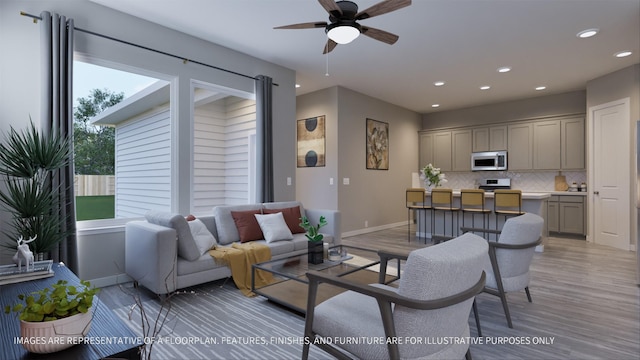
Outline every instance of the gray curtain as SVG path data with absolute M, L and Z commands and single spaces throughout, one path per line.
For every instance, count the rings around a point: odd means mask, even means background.
M 273 144 L 272 137 L 273 133 L 272 104 L 272 80 L 269 76 L 259 75 L 255 79 L 256 95 L 256 152 L 257 179 L 256 200 L 259 202 L 274 202 L 274 197 L 273 151 Z
M 72 84 L 73 47 L 74 41 L 74 24 L 72 19 L 45 11 L 41 13 L 40 33 L 41 43 L 41 73 L 43 78 L 42 99 L 41 130 L 47 135 L 57 132 L 72 139 L 73 133 L 73 107 Z M 52 259 L 57 262 L 63 261 L 73 272 L 77 273 L 78 265 L 77 243 L 76 238 L 73 157 L 73 151 L 71 151 L 69 165 L 53 174 L 52 185 L 60 189 L 60 204 L 58 214 L 51 214 L 60 216 L 61 230 L 70 234 L 61 242 L 51 252 Z M 74 146 L 71 140 L 70 147 Z

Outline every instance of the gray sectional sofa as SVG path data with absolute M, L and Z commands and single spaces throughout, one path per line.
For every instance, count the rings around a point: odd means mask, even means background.
M 202 255 L 191 232 L 191 228 L 183 215 L 155 211 L 147 213 L 147 221 L 133 221 L 126 224 L 125 243 L 125 272 L 141 285 L 158 294 L 168 294 L 176 290 L 232 276 L 227 265 L 217 263 L 206 251 Z M 214 237 L 218 246 L 230 246 L 234 243 L 240 243 L 240 234 L 231 213 L 256 211 L 264 214 L 290 210 L 296 210 L 298 206 L 301 216 L 307 216 L 312 224 L 317 224 L 321 215 L 325 217 L 329 224 L 320 230 L 325 236 L 324 241 L 336 245 L 341 244 L 340 221 L 340 212 L 335 210 L 323 210 L 305 209 L 299 201 L 281 202 L 214 207 L 212 215 L 197 216 Z M 256 242 L 267 244 L 271 250 L 272 260 L 307 253 L 307 240 L 304 233 L 294 233 L 291 240 L 268 242 L 262 239 Z

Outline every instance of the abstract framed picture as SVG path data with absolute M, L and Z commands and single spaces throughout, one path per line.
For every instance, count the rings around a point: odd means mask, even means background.
M 297 167 L 325 167 L 325 115 L 305 119 L 297 120 Z
M 366 121 L 366 168 L 376 170 L 389 170 L 389 124 L 387 123 L 367 118 Z

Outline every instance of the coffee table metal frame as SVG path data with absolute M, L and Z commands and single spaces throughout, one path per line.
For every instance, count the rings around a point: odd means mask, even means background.
M 330 261 L 326 259 L 320 264 L 308 264 L 306 253 L 281 259 L 269 261 L 252 265 L 252 275 L 251 284 L 253 292 L 270 300 L 302 314 L 306 313 L 306 308 L 308 292 L 308 279 L 305 274 L 310 270 L 321 271 L 339 277 L 343 277 L 361 283 L 369 284 L 379 282 L 380 277 L 378 271 L 367 269 L 380 264 L 377 250 L 368 249 L 344 245 L 338 245 L 331 248 L 338 248 L 341 252 L 345 249 L 348 255 L 339 261 Z M 331 285 L 321 284 L 318 290 L 317 304 L 346 290 Z M 273 275 L 274 282 L 264 286 L 256 287 L 255 282 L 256 271 L 265 271 Z M 353 254 L 365 254 L 372 259 L 360 264 L 351 263 Z M 386 275 L 384 282 L 389 283 L 399 278 L 399 267 L 397 275 Z

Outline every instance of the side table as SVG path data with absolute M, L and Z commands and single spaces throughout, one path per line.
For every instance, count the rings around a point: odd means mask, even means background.
M 13 306 L 18 300 L 17 295 L 30 293 L 49 286 L 60 280 L 66 280 L 71 284 L 80 285 L 80 281 L 75 274 L 68 269 L 64 264 L 54 264 L 52 268 L 56 274 L 52 277 L 0 286 L 0 336 L 0 359 L 43 359 L 44 355 L 48 359 L 99 359 L 108 358 L 131 359 L 140 359 L 139 348 L 142 344 L 142 339 L 138 336 L 103 303 L 99 300 L 99 292 L 94 301 L 95 310 L 90 329 L 85 342 L 71 347 L 62 351 L 43 355 L 28 353 L 19 342 L 20 334 L 20 324 L 15 313 L 5 314 L 4 309 L 6 305 Z

